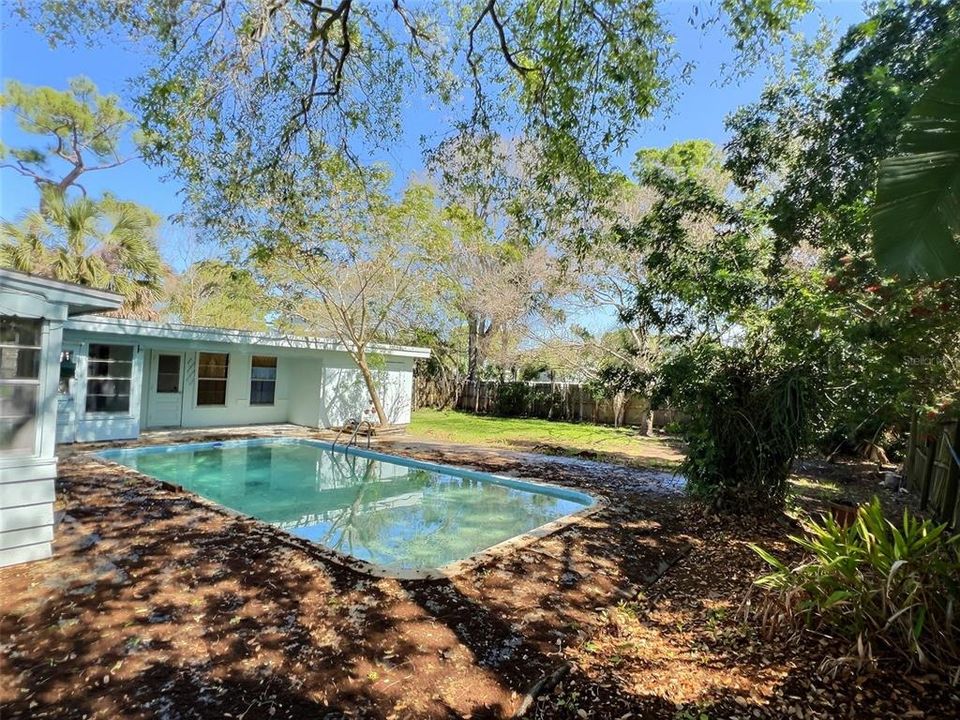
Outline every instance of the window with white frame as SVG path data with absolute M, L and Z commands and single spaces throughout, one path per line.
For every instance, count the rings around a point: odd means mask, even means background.
M 41 335 L 41 320 L 0 315 L 0 455 L 32 455 L 36 453 L 37 419 L 40 389 Z
M 130 404 L 134 350 L 134 346 L 91 343 L 89 347 L 87 365 L 86 402 L 86 412 L 126 413 L 130 411 Z
M 229 358 L 227 353 L 208 353 L 200 352 L 198 357 L 197 406 L 225 406 Z
M 277 374 L 277 358 L 268 356 L 253 356 L 251 362 L 251 372 L 250 405 L 274 405 Z

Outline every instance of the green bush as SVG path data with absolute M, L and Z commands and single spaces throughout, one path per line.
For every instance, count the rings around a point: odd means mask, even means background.
M 720 511 L 769 513 L 782 509 L 792 464 L 807 443 L 816 396 L 814 375 L 807 364 L 784 361 L 764 348 L 714 347 L 679 355 L 664 368 L 659 397 L 680 408 L 685 418 L 682 435 L 687 444 L 687 456 L 680 469 L 690 492 L 708 501 Z
M 905 510 L 901 525 L 895 525 L 886 519 L 877 498 L 858 509 L 856 520 L 848 527 L 841 527 L 832 517 L 804 522 L 805 536 L 790 538 L 810 555 L 803 563 L 790 568 L 764 549 L 753 548 L 775 571 L 755 582 L 767 592 L 759 607 L 760 617 L 769 628 L 788 623 L 837 633 L 851 641 L 851 656 L 863 663 L 873 660 L 875 651 L 884 650 L 899 654 L 919 664 L 932 666 L 945 671 L 960 665 L 960 640 L 956 613 L 960 594 L 960 536 L 947 536 L 944 525 L 936 525 Z
M 495 406 L 495 415 L 502 417 L 519 417 L 527 414 L 527 409 L 530 399 L 530 386 L 522 382 L 505 382 L 497 385 L 496 390 L 497 394 Z

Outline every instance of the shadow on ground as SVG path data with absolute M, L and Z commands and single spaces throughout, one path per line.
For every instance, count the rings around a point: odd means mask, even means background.
M 451 579 L 426 582 L 371 578 L 328 561 L 322 554 L 276 542 L 260 523 L 227 515 L 189 496 L 169 493 L 138 474 L 75 456 L 64 462 L 57 492 L 65 512 L 52 561 L 2 569 L 0 711 L 3 718 L 380 718 L 502 718 L 516 713 L 532 685 L 565 666 L 570 670 L 531 704 L 529 716 L 691 718 L 704 707 L 711 717 L 782 717 L 798 701 L 823 717 L 845 717 L 857 707 L 892 717 L 910 704 L 887 689 L 881 696 L 870 681 L 841 680 L 837 686 L 809 685 L 823 649 L 765 645 L 736 618 L 736 607 L 759 568 L 745 544 L 760 539 L 775 548 L 785 529 L 775 525 L 745 528 L 709 519 L 650 475 L 599 465 L 543 464 L 472 451 L 448 452 L 419 449 L 419 457 L 468 464 L 583 488 L 607 498 L 607 508 L 547 538 Z M 938 685 L 929 691 L 934 707 L 953 700 Z

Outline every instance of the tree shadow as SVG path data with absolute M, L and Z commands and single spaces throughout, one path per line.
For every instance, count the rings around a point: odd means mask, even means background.
M 622 717 L 698 717 L 701 708 L 711 717 L 778 717 L 751 682 L 763 680 L 766 693 L 800 693 L 812 667 L 786 644 L 764 662 L 735 645 L 706 644 L 690 662 L 671 654 L 692 652 L 684 625 L 702 625 L 718 601 L 713 587 L 679 584 L 679 577 L 705 580 L 755 572 L 744 544 L 765 530 L 702 522 L 674 495 L 632 491 L 627 476 L 602 477 L 571 468 L 514 463 L 499 469 L 582 488 L 605 498 L 607 507 L 559 532 L 495 558 L 453 578 L 434 581 L 381 580 L 330 562 L 322 551 L 282 542 L 283 532 L 223 513 L 191 496 L 168 493 L 139 475 L 78 458 L 65 462 L 58 495 L 68 503 L 52 561 L 0 571 L 4 669 L 0 692 L 3 718 L 124 717 L 390 718 L 510 717 L 531 687 L 565 663 L 574 664 L 557 688 L 546 688 L 528 713 L 533 717 Z M 630 674 L 604 656 L 593 662 L 586 646 L 610 635 L 612 651 L 631 638 L 612 626 L 614 612 L 635 613 L 639 639 L 658 639 L 664 650 L 630 656 Z M 700 667 L 700 687 L 676 698 L 668 682 L 686 667 Z M 664 678 L 663 689 L 635 685 L 643 674 Z M 691 550 L 695 554 L 665 575 L 661 571 Z

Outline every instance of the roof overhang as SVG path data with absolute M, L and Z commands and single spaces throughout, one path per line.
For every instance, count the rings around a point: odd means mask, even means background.
M 150 341 L 175 342 L 199 346 L 211 343 L 216 344 L 279 348 L 293 350 L 346 352 L 347 348 L 340 342 L 332 339 L 186 325 L 174 323 L 160 323 L 134 319 L 92 316 L 72 319 L 66 324 L 65 330 L 130 339 L 149 346 Z M 426 348 L 373 343 L 367 346 L 368 352 L 397 357 L 430 358 L 430 350 Z
M 68 316 L 81 315 L 118 309 L 123 303 L 122 296 L 108 291 L 96 289 L 77 284 L 64 282 L 7 269 L 0 269 L 0 289 L 35 297 L 41 298 L 48 303 L 66 306 Z

